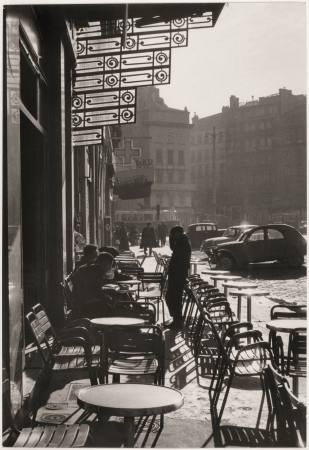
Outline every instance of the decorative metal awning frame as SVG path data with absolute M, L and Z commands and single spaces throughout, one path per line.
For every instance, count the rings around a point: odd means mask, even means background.
M 136 103 L 137 87 L 151 85 L 162 85 L 170 83 L 171 49 L 188 46 L 189 29 L 212 28 L 217 20 L 210 7 L 210 11 L 206 11 L 197 16 L 174 18 L 157 23 L 153 20 L 141 26 L 143 20 L 139 17 L 126 17 L 122 19 L 93 21 L 77 29 L 77 64 L 73 79 L 72 114 L 73 146 L 80 146 L 103 143 L 103 127 L 106 125 L 135 123 L 136 117 Z

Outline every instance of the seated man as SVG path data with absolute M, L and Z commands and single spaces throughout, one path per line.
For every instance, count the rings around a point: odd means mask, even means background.
M 72 276 L 73 290 L 72 289 L 73 305 L 73 315 L 75 318 L 82 317 L 97 317 L 109 315 L 111 313 L 113 306 L 117 300 L 117 296 L 106 294 L 106 292 L 102 291 L 102 286 L 113 282 L 131 278 L 131 277 L 116 273 L 114 267 L 114 259 L 112 255 L 106 252 L 99 254 L 94 263 L 81 266 L 76 270 Z
M 88 244 L 84 247 L 83 254 L 83 255 L 80 260 L 76 263 L 75 270 L 76 270 L 83 265 L 88 264 L 94 263 L 98 255 L 97 246 L 93 244 Z
M 111 254 L 114 258 L 119 255 L 119 251 L 114 247 L 108 246 L 104 246 L 100 248 L 99 249 L 99 253 L 101 253 L 106 252 Z

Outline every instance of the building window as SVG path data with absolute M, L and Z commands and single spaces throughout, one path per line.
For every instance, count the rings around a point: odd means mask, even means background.
M 163 161 L 162 156 L 162 149 L 157 149 L 156 152 L 156 163 L 158 164 L 162 164 Z
M 179 172 L 178 170 L 178 183 L 180 184 L 185 183 L 186 179 L 185 181 L 185 172 L 184 170 L 180 170 Z
M 192 167 L 191 172 L 191 180 L 194 184 L 196 176 L 194 175 L 196 175 L 195 172 L 195 167 Z
M 184 151 L 182 150 L 181 149 L 178 153 L 178 161 L 179 165 L 184 165 Z
M 168 165 L 173 165 L 174 161 L 174 157 L 173 159 L 174 154 L 173 150 L 168 150 Z
M 162 172 L 161 170 L 157 170 L 156 173 L 156 183 L 162 183 Z

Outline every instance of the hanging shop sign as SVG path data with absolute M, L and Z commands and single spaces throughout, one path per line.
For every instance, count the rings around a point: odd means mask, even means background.
M 134 123 L 136 119 L 136 95 L 137 87 L 151 85 L 162 85 L 170 83 L 171 49 L 188 46 L 188 34 L 190 29 L 213 27 L 215 23 L 211 3 L 207 12 L 189 17 L 173 18 L 156 23 L 144 24 L 141 18 L 127 18 L 127 20 L 111 20 L 111 27 L 106 27 L 106 21 L 95 21 L 77 30 L 77 64 L 74 75 L 73 84 L 72 109 L 72 124 L 73 146 L 81 146 L 102 143 L 102 129 L 105 125 Z
M 121 169 L 116 173 L 115 180 L 114 193 L 122 199 L 134 199 L 150 197 L 151 191 L 151 186 L 154 181 L 154 169 L 150 167 L 146 168 L 144 166 L 140 168 L 133 168 L 129 170 Z

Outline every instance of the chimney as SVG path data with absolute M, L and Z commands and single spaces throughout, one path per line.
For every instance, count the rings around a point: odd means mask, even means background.
M 192 124 L 196 124 L 198 122 L 199 118 L 197 114 L 195 113 L 197 112 L 194 112 L 194 116 L 192 118 Z
M 235 109 L 239 108 L 239 98 L 233 95 L 231 95 L 230 98 L 230 107 L 231 109 Z

